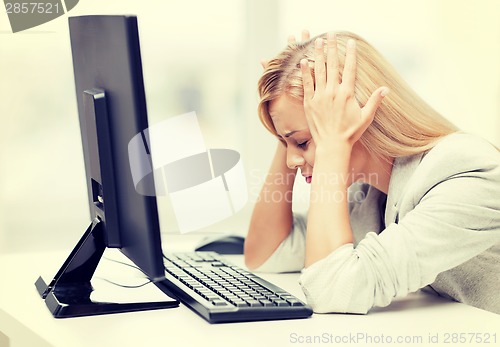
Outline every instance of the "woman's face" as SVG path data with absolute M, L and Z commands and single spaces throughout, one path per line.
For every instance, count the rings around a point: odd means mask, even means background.
M 292 169 L 300 169 L 301 173 L 305 178 L 307 183 L 311 183 L 315 158 L 315 144 L 309 129 L 302 102 L 290 97 L 286 95 L 283 95 L 278 98 L 270 102 L 269 110 L 273 123 L 278 134 L 286 142 L 286 158 L 287 166 Z M 361 178 L 364 172 L 366 159 L 366 152 L 358 142 L 353 146 L 350 163 L 350 171 L 348 181 L 349 185 L 353 182 Z

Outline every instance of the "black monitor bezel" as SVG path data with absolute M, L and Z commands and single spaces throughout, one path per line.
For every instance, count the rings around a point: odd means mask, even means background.
M 136 16 L 93 16 L 69 17 L 70 35 L 78 110 L 82 139 L 89 206 L 92 220 L 97 216 L 104 222 L 106 247 L 118 248 L 151 278 L 158 280 L 164 277 L 160 229 L 156 197 L 141 195 L 136 191 L 133 183 L 128 154 L 128 142 L 138 133 L 148 128 L 147 112 L 137 20 Z M 100 164 L 89 144 L 89 137 L 86 132 L 88 120 L 86 120 L 83 105 L 83 92 L 95 88 L 105 90 L 108 113 L 111 149 L 115 174 L 114 181 L 116 188 L 116 198 L 104 196 L 105 206 L 112 205 L 117 212 L 111 219 L 95 204 L 95 194 L 92 190 L 92 180 L 98 180 L 102 185 Z

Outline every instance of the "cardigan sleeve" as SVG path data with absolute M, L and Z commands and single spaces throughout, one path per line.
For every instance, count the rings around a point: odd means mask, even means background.
M 457 173 L 446 178 L 435 184 L 423 195 L 412 210 L 407 213 L 396 223 L 391 224 L 380 234 L 371 232 L 355 247 L 350 243 L 339 248 L 323 259 L 304 269 L 301 275 L 300 282 L 308 302 L 316 313 L 332 312 L 367 313 L 373 306 L 386 306 L 396 297 L 402 297 L 433 282 L 438 274 L 461 264 L 500 242 L 500 168 L 497 162 L 478 170 Z
M 288 236 L 282 241 L 278 247 L 262 265 L 253 271 L 260 272 L 297 272 L 302 270 L 304 266 L 305 252 L 306 217 L 300 214 L 294 214 L 293 226 Z

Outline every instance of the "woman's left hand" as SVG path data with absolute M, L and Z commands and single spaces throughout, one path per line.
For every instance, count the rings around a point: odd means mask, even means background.
M 308 30 L 304 29 L 302 32 L 301 37 L 301 41 L 306 41 L 310 39 L 310 34 Z M 288 45 L 294 44 L 296 43 L 296 39 L 294 35 L 289 35 L 287 41 Z M 270 61 L 270 59 L 261 59 L 260 63 L 261 63 L 262 68 L 265 70 Z
M 304 59 L 300 62 L 303 81 L 304 95 L 304 108 L 310 130 L 316 145 L 316 151 L 323 149 L 327 150 L 341 146 L 351 149 L 372 122 L 376 111 L 385 95 L 390 91 L 387 87 L 381 87 L 374 91 L 365 105 L 361 108 L 355 97 L 356 64 L 356 48 L 354 39 L 349 40 L 347 45 L 345 62 L 341 81 L 340 78 L 336 36 L 330 32 L 327 37 L 327 60 L 325 64 L 324 51 L 324 39 L 318 38 L 315 42 L 315 61 L 314 65 L 315 81 L 313 81 L 308 61 Z

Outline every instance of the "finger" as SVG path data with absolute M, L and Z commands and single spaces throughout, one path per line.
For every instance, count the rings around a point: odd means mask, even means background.
M 376 112 L 385 96 L 389 93 L 389 88 L 385 87 L 381 87 L 374 91 L 368 100 L 365 105 L 361 110 L 361 116 L 363 120 L 363 123 L 367 122 L 366 128 L 371 124 Z
M 294 35 L 290 35 L 287 40 L 288 44 L 292 44 L 296 43 L 296 40 Z
M 271 60 L 262 59 L 261 58 L 260 63 L 264 70 L 265 69 L 266 69 L 270 61 Z
M 349 39 L 346 50 L 346 54 L 343 73 L 342 76 L 342 84 L 352 95 L 354 92 L 354 87 L 356 75 L 356 44 L 353 39 Z
M 301 39 L 302 41 L 306 41 L 310 39 L 310 34 L 308 30 L 303 30 L 302 33 Z
M 314 70 L 315 78 L 315 90 L 324 90 L 326 83 L 326 70 L 324 54 L 324 43 L 322 38 L 317 38 L 315 41 L 315 66 Z
M 336 35 L 333 33 L 328 33 L 327 36 L 327 87 L 333 89 L 333 90 L 337 87 L 340 82 L 339 67 L 339 62 L 337 48 L 337 44 Z
M 372 94 L 365 105 L 361 110 L 360 119 L 360 123 L 353 137 L 357 141 L 365 132 L 373 121 L 377 110 L 380 106 L 383 99 L 389 93 L 389 89 L 386 87 L 381 87 Z
M 308 60 L 303 58 L 300 62 L 303 83 L 304 97 L 304 102 L 305 102 L 312 99 L 314 95 L 314 83 L 312 78 Z

